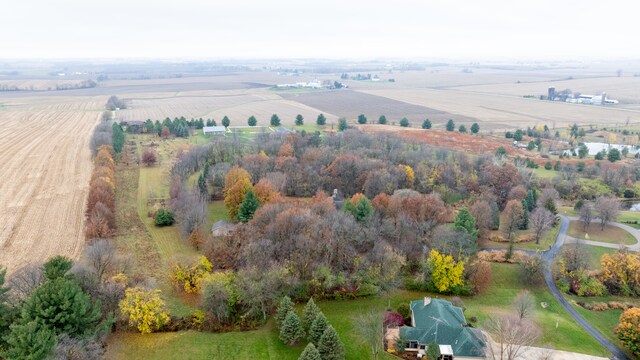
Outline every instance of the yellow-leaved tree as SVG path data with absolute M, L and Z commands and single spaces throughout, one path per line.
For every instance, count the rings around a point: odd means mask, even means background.
M 125 289 L 125 298 L 119 302 L 119 306 L 122 318 L 128 322 L 129 326 L 134 327 L 142 334 L 147 334 L 159 329 L 163 326 L 169 323 L 170 319 L 169 314 L 164 302 L 159 295 L 161 290 L 149 290 L 139 287 Z
M 246 193 L 253 188 L 249 173 L 244 169 L 240 167 L 234 166 L 227 174 L 225 177 L 224 188 L 224 204 L 228 211 L 229 217 L 232 219 L 237 219 L 238 210 L 240 205 L 244 200 Z
M 172 272 L 170 276 L 171 281 L 177 289 L 182 288 L 187 293 L 199 293 L 202 285 L 202 281 L 209 275 L 212 270 L 212 264 L 205 256 L 201 256 L 196 264 L 186 265 L 175 264 Z
M 632 308 L 625 311 L 620 317 L 619 325 L 615 329 L 616 334 L 625 347 L 631 351 L 635 356 L 640 356 L 640 308 Z
M 428 263 L 431 273 L 431 280 L 436 290 L 442 293 L 446 292 L 457 286 L 460 286 L 464 284 L 463 274 L 464 270 L 464 262 L 462 261 L 456 262 L 451 255 L 444 255 L 435 250 L 431 250 L 429 254 Z
M 640 289 L 640 256 L 634 253 L 628 252 L 619 252 L 612 254 L 603 254 L 600 260 L 602 268 L 602 281 L 607 284 L 622 291 L 625 295 L 629 295 L 634 292 Z

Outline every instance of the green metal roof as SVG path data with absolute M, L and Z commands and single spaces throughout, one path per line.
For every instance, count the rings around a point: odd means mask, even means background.
M 412 301 L 410 305 L 413 315 L 416 327 L 404 326 L 400 328 L 400 333 L 408 340 L 418 341 L 418 343 L 427 345 L 434 342 L 439 345 L 450 345 L 455 356 L 467 356 L 471 357 L 483 355 L 485 345 L 482 334 L 476 329 L 469 327 L 463 313 L 462 309 L 454 306 L 449 301 L 438 299 L 431 299 L 430 303 L 425 306 L 423 300 Z

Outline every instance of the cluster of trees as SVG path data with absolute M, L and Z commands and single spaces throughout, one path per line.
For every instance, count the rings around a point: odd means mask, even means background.
M 107 145 L 112 146 L 113 142 L 113 128 L 109 121 L 111 116 L 110 112 L 106 111 L 102 113 L 101 120 L 96 127 L 95 127 L 90 140 L 90 148 L 94 157 L 97 152 L 99 147 L 103 145 Z
M 97 86 L 97 82 L 91 79 L 87 79 L 77 83 L 70 83 L 56 84 L 56 86 L 55 90 L 65 90 L 78 89 L 93 88 Z
M 284 296 L 280 301 L 275 317 L 276 325 L 279 330 L 279 336 L 281 341 L 286 344 L 291 346 L 296 344 L 305 339 L 309 342 L 298 360 L 343 360 L 345 356 L 344 347 L 335 330 L 329 323 L 324 315 L 314 302 L 312 297 L 309 299 L 303 310 L 302 317 L 299 317 L 295 311 L 294 304 L 288 296 Z
M 622 250 L 612 254 L 605 254 L 600 257 L 601 272 L 595 276 L 588 271 L 589 257 L 580 243 L 575 246 L 566 247 L 563 251 L 559 264 L 557 278 L 558 288 L 566 292 L 570 292 L 582 296 L 603 296 L 607 294 L 629 296 L 636 296 L 640 294 L 640 276 L 637 271 L 640 267 L 640 256 L 634 253 Z
M 117 109 L 126 109 L 127 107 L 125 102 L 117 97 L 118 96 L 111 96 L 108 100 L 105 106 L 107 110 L 113 111 Z
M 600 196 L 593 201 L 586 200 L 580 201 L 576 204 L 575 208 L 578 212 L 585 231 L 589 228 L 590 224 L 596 219 L 598 219 L 600 224 L 601 230 L 603 230 L 609 222 L 616 221 L 621 207 L 621 203 L 616 197 L 608 196 Z
M 446 124 L 445 126 L 446 130 L 451 132 L 455 130 L 455 122 L 451 119 L 449 119 Z M 474 134 L 478 133 L 480 129 L 480 127 L 478 123 L 473 123 L 470 128 L 470 132 Z M 427 129 L 431 128 L 431 123 L 430 123 L 427 118 L 423 124 L 423 129 Z M 458 128 L 458 131 L 462 133 L 466 133 L 467 129 L 465 125 L 461 124 Z
M 87 239 L 107 238 L 113 235 L 116 226 L 115 219 L 115 164 L 112 155 L 112 148 L 107 145 L 102 145 L 98 149 L 94 162 L 94 168 L 91 179 L 87 203 L 86 218 L 86 230 L 85 235 Z
M 125 134 L 122 128 L 118 123 L 114 122 L 113 121 L 112 128 L 112 147 L 116 154 L 120 154 L 121 153 L 124 146 L 125 140 Z

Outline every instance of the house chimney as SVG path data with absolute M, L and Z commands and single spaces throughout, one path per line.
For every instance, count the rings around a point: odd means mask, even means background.
M 424 301 L 423 305 L 426 306 L 430 304 L 431 302 L 431 298 L 429 297 L 424 297 Z

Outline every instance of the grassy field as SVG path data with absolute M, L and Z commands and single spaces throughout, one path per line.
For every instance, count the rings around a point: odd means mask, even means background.
M 303 344 L 292 348 L 281 345 L 273 321 L 257 330 L 248 332 L 237 332 L 221 334 L 201 333 L 191 331 L 142 335 L 130 333 L 118 333 L 112 336 L 109 342 L 107 358 L 114 359 L 144 358 L 149 359 L 199 359 L 204 358 L 227 359 L 297 359 L 303 348 Z M 327 301 L 319 302 L 319 306 L 336 329 L 345 345 L 347 359 L 370 359 L 367 344 L 362 343 L 354 330 L 354 320 L 358 313 L 370 309 L 383 311 L 389 303 L 394 310 L 400 303 L 438 295 L 409 291 L 397 290 L 386 296 L 371 297 L 349 301 Z M 574 322 L 546 289 L 531 289 L 537 303 L 546 302 L 550 305 L 545 309 L 537 305 L 534 319 L 543 330 L 544 336 L 538 345 L 543 346 L 549 345 L 556 349 L 606 356 L 608 352 Z M 517 293 L 524 289 L 517 277 L 516 265 L 506 264 L 492 264 L 493 274 L 493 285 L 484 295 L 464 298 L 467 319 L 473 316 L 478 318 L 477 325 L 481 327 L 493 314 L 503 313 L 508 310 Z M 560 325 L 557 333 L 555 329 L 556 319 Z M 386 354 L 381 359 L 394 359 Z M 303 306 L 298 306 L 299 313 Z M 181 349 L 180 353 L 174 350 Z
M 599 224 L 592 222 L 586 231 L 586 233 L 583 227 L 582 222 L 578 221 L 571 221 L 569 226 L 568 235 L 575 238 L 582 239 L 586 239 L 586 235 L 588 235 L 588 240 L 616 244 L 632 245 L 637 243 L 637 241 L 633 235 L 623 229 L 609 225 L 602 230 L 601 229 Z
M 553 244 L 557 235 L 559 230 L 559 226 L 557 226 L 547 231 L 541 239 L 539 244 L 534 243 L 536 241 L 518 242 L 513 245 L 515 249 L 531 250 L 538 251 L 536 250 L 543 251 L 548 250 Z M 506 242 L 499 242 L 487 240 L 479 240 L 479 247 L 492 248 L 508 248 L 510 243 Z M 525 233 L 525 231 L 517 233 Z M 531 230 L 526 230 L 529 232 Z

